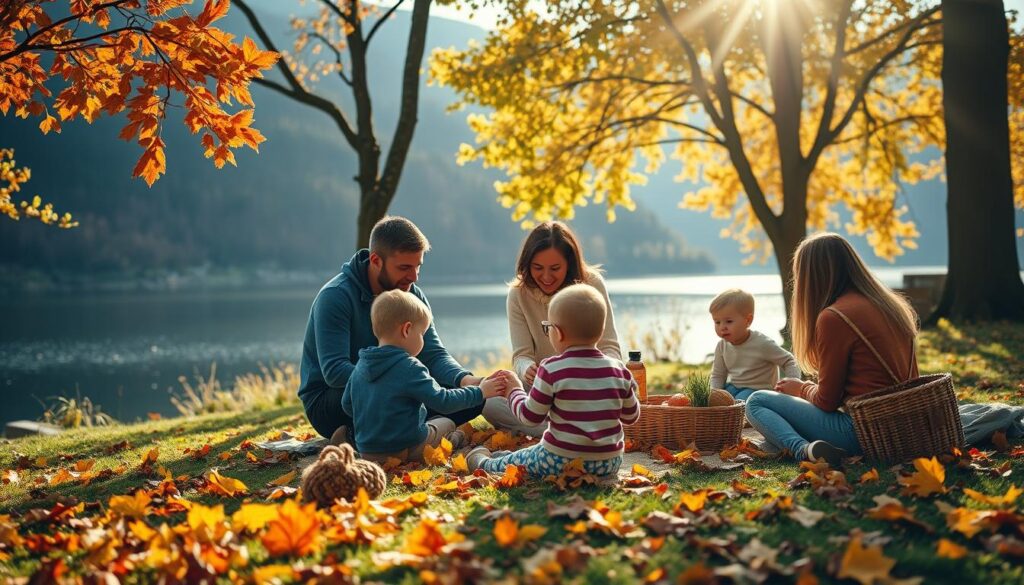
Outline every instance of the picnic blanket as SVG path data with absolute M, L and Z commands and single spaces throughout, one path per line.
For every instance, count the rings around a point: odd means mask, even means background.
M 258 447 L 269 450 L 276 453 L 281 452 L 293 453 L 301 457 L 316 455 L 328 444 L 328 439 L 324 438 L 313 439 L 308 441 L 303 441 L 286 432 L 282 432 L 279 439 L 271 441 L 256 443 Z
M 974 445 L 989 439 L 996 431 L 1005 431 L 1008 439 L 1024 437 L 1024 407 L 1000 403 L 979 403 L 975 404 L 959 404 L 959 411 L 967 445 Z

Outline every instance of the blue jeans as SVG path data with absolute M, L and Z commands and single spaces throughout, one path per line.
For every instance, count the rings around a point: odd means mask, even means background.
M 750 388 L 740 388 L 731 383 L 727 383 L 724 388 L 736 401 L 745 401 L 752 394 L 759 390 Z
M 573 460 L 547 451 L 541 444 L 537 444 L 511 453 L 502 457 L 485 459 L 481 464 L 481 468 L 490 473 L 503 473 L 506 467 L 511 464 L 525 467 L 530 477 L 541 478 L 551 475 L 559 475 L 566 464 Z M 617 473 L 622 461 L 621 455 L 605 460 L 583 460 L 583 466 L 585 471 L 601 478 L 611 477 Z
M 804 399 L 768 390 L 761 390 L 752 394 L 746 401 L 746 416 L 751 425 L 765 436 L 768 442 L 777 447 L 787 449 L 798 459 L 804 458 L 806 446 L 812 441 L 823 440 L 854 455 L 862 453 L 856 437 L 851 417 L 845 411 L 826 412 Z

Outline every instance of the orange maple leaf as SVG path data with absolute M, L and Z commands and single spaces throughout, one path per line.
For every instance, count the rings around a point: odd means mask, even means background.
M 440 532 L 436 521 L 428 519 L 422 519 L 414 530 L 406 537 L 402 548 L 402 552 L 408 554 L 423 557 L 427 557 L 437 554 L 448 542 L 445 536 Z
M 277 518 L 269 522 L 266 533 L 262 536 L 262 543 L 271 556 L 279 556 L 290 555 L 298 557 L 306 556 L 318 552 L 322 546 L 321 522 L 314 503 L 303 505 L 298 504 L 294 499 L 288 499 L 278 510 Z
M 499 487 L 509 488 L 521 485 L 526 481 L 527 476 L 524 468 L 514 465 L 508 465 L 505 469 L 504 473 L 497 483 Z

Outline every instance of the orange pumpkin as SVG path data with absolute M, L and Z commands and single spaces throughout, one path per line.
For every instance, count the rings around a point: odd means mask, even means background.
M 690 406 L 691 402 L 689 397 L 682 393 L 676 393 L 669 398 L 665 403 L 666 405 L 671 406 L 679 407 L 686 406 Z

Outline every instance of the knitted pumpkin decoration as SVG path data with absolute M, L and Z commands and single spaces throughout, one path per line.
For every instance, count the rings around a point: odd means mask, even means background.
M 328 508 L 339 498 L 354 500 L 360 487 L 364 488 L 373 500 L 382 494 L 386 485 L 386 478 L 383 469 L 373 462 L 356 458 L 352 446 L 348 444 L 337 446 L 329 445 L 323 449 L 317 461 L 304 470 L 301 484 L 304 500 L 316 502 L 319 507 Z

